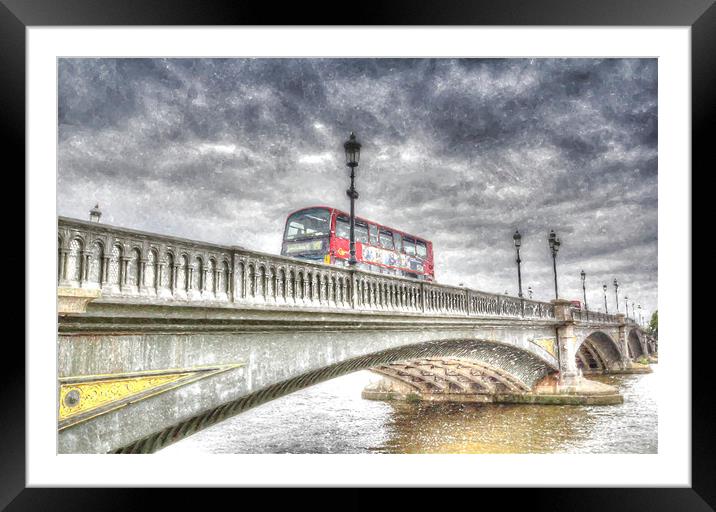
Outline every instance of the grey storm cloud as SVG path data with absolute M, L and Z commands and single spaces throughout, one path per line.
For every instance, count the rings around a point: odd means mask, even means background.
M 320 203 L 346 209 L 347 170 L 342 152 L 342 143 L 353 130 L 363 145 L 358 175 L 357 214 L 433 240 L 438 281 L 516 295 L 516 271 L 512 234 L 517 227 L 523 235 L 523 284 L 545 301 L 553 296 L 552 264 L 546 234 L 553 228 L 563 240 L 558 259 L 560 296 L 581 299 L 580 270 L 587 272 L 588 302 L 595 308 L 603 306 L 602 283 L 620 280 L 621 310 L 625 293 L 651 312 L 657 305 L 657 59 L 60 59 L 58 65 L 58 214 L 83 219 L 97 201 L 107 223 L 212 242 L 236 244 L 271 253 L 279 253 L 283 224 L 289 211 Z M 609 310 L 614 311 L 614 292 L 609 285 Z

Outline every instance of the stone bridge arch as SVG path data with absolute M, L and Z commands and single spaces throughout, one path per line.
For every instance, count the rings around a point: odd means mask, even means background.
M 602 373 L 623 368 L 625 356 L 620 349 L 618 344 L 612 336 L 602 331 L 595 331 L 586 336 L 577 348 L 576 353 L 576 359 L 577 367 L 581 369 L 583 373 Z
M 383 350 L 351 358 L 297 375 L 254 391 L 229 402 L 216 406 L 114 451 L 114 453 L 152 453 L 193 434 L 262 404 L 288 395 L 316 384 L 358 371 L 373 368 L 400 361 L 407 362 L 432 358 L 447 358 L 475 363 L 494 370 L 508 378 L 522 389 L 530 389 L 547 375 L 556 371 L 555 361 L 540 357 L 537 351 L 533 352 L 516 346 L 484 339 L 454 339 L 450 340 L 428 341 Z
M 643 336 L 640 330 L 636 328 L 629 330 L 627 338 L 627 345 L 630 359 L 635 360 L 642 356 L 648 355 L 648 350 L 644 341 Z

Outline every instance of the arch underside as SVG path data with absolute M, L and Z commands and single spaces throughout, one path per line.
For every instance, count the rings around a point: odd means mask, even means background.
M 459 359 L 465 370 L 481 371 L 483 375 L 491 375 L 502 385 L 508 384 L 516 389 L 527 390 L 549 373 L 555 371 L 554 366 L 530 352 L 511 345 L 482 340 L 451 340 L 435 342 L 426 342 L 394 348 L 356 357 L 320 368 L 268 386 L 208 410 L 118 449 L 113 453 L 151 453 L 204 429 L 259 405 L 322 382 L 364 369 L 381 368 L 396 362 L 424 361 L 432 359 L 450 360 Z
M 577 367 L 581 369 L 583 373 L 600 373 L 618 367 L 623 359 L 623 356 L 617 345 L 611 337 L 604 333 L 600 332 L 596 332 L 589 335 L 583 342 L 578 349 L 576 355 L 576 359 Z
M 632 359 L 636 359 L 641 356 L 645 355 L 640 338 L 636 332 L 636 330 L 631 330 L 627 340 L 627 344 L 629 352 L 629 357 Z
M 423 358 L 409 361 L 402 361 L 380 365 L 371 369 L 371 371 L 402 383 L 417 393 L 427 394 L 442 393 L 479 394 L 514 393 L 528 392 L 530 388 L 518 379 L 508 373 L 480 362 L 453 358 Z

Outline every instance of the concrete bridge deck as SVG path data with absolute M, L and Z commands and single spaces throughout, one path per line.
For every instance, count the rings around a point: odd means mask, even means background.
M 249 408 L 316 383 L 361 369 L 384 368 L 392 363 L 410 365 L 427 358 L 440 358 L 495 375 L 523 390 L 532 389 L 548 375 L 556 375 L 565 390 L 575 389 L 582 371 L 628 371 L 633 359 L 656 349 L 639 326 L 622 316 L 574 311 L 566 301 L 539 302 L 463 288 L 334 267 L 227 246 L 204 243 L 60 217 L 58 225 L 58 403 L 59 452 L 151 452 Z

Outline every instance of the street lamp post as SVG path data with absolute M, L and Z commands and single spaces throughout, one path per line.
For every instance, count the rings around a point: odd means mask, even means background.
M 619 286 L 618 282 L 616 278 L 615 277 L 613 283 L 615 290 L 616 304 L 617 312 L 619 312 L 618 292 L 618 286 Z
M 521 281 L 521 262 L 520 253 L 521 239 L 521 235 L 517 229 L 513 235 L 513 239 L 516 250 L 516 258 L 518 278 L 518 296 L 520 299 L 523 297 Z
M 580 274 L 583 288 L 583 292 L 584 306 L 586 314 L 587 320 L 589 319 L 587 303 L 586 294 L 586 274 L 584 270 L 582 270 Z
M 604 283 L 603 286 L 604 296 L 604 300 L 605 314 L 608 314 L 607 299 L 607 291 L 608 287 L 606 283 Z
M 639 322 L 643 327 L 643 320 L 641 310 L 642 308 L 640 304 L 636 307 L 639 309 Z
M 557 269 L 556 268 L 556 256 L 558 251 L 561 244 L 560 240 L 557 237 L 553 229 L 552 231 L 551 229 L 548 240 L 552 255 L 553 259 L 554 280 L 555 290 L 555 299 L 558 299 Z
M 635 306 L 635 302 L 633 300 L 632 303 L 632 317 L 635 322 L 636 322 Z
M 629 319 L 628 318 L 628 296 L 625 295 L 624 299 L 625 301 L 625 318 Z
M 361 144 L 357 142 L 355 135 L 352 131 L 348 140 L 344 144 L 346 160 L 346 164 L 350 169 L 350 187 L 346 192 L 350 200 L 350 257 L 348 262 L 350 266 L 355 266 L 357 261 L 356 259 L 355 238 L 355 201 L 359 195 L 355 188 L 355 169 L 358 165 L 359 161 Z
M 92 208 L 89 212 L 89 216 L 90 222 L 94 222 L 99 223 L 102 213 L 99 207 L 98 203 L 97 203 L 94 208 Z

